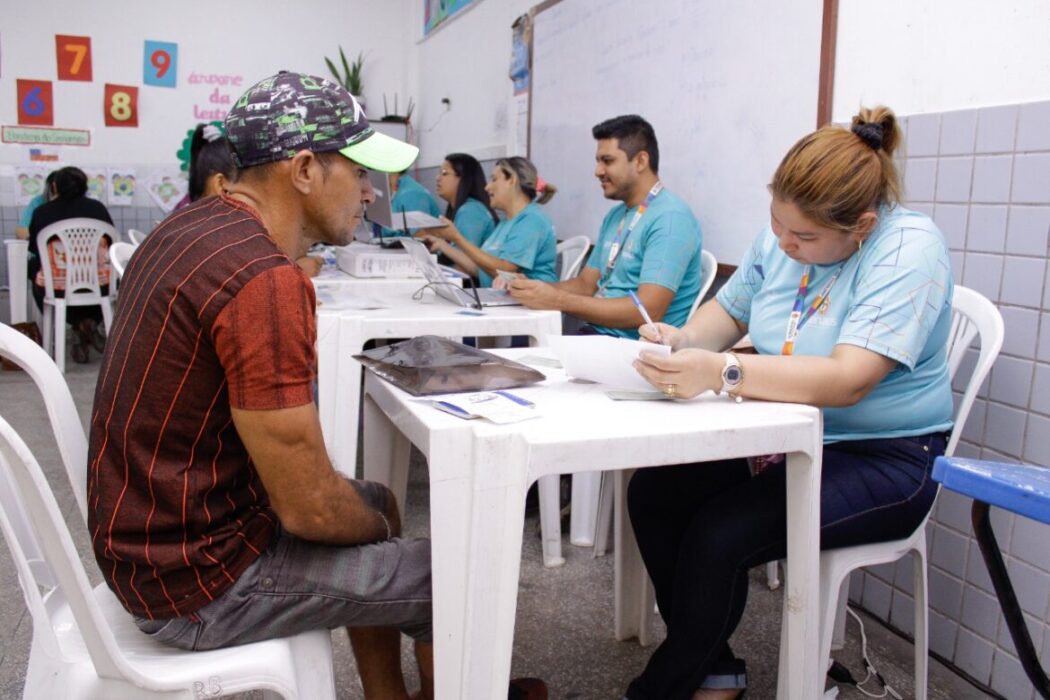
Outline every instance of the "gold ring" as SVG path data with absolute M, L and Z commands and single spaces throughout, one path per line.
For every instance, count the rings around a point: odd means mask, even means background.
M 670 397 L 674 397 L 676 394 L 676 385 L 672 383 L 666 385 L 664 389 L 665 394 Z

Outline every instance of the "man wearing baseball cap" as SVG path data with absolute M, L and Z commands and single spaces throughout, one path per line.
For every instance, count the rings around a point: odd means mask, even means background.
M 90 530 L 96 557 L 107 583 L 143 631 L 161 642 L 185 649 L 210 649 L 338 626 L 348 626 L 366 698 L 408 698 L 400 666 L 400 632 L 414 637 L 423 686 L 417 697 L 432 697 L 430 542 L 401 539 L 398 506 L 385 485 L 342 478 L 327 457 L 314 401 L 316 325 L 314 287 L 294 262 L 314 240 L 339 245 L 349 244 L 365 204 L 374 199 L 365 170 L 402 171 L 413 162 L 419 149 L 373 131 L 358 104 L 339 85 L 311 76 L 283 71 L 248 88 L 225 122 L 233 156 L 242 172 L 223 195 L 203 199 L 170 215 L 136 251 L 121 281 L 120 300 L 99 377 L 91 424 L 88 485 Z

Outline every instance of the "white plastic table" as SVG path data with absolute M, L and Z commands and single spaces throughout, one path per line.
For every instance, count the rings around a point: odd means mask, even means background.
M 423 301 L 412 300 L 412 292 L 426 284 L 425 280 L 374 280 L 360 280 L 360 294 L 385 300 L 390 307 L 376 310 L 328 309 L 323 305 L 318 309 L 317 330 L 319 415 L 326 444 L 334 467 L 353 476 L 356 467 L 357 433 L 362 366 L 351 356 L 360 352 L 367 341 L 377 339 L 406 338 L 427 334 L 452 337 L 528 335 L 542 344 L 548 335 L 561 333 L 561 314 L 556 311 L 533 311 L 520 306 L 489 307 L 478 315 L 473 310 L 466 315 L 463 308 L 427 293 Z M 351 288 L 345 280 L 340 287 L 340 293 L 347 293 Z
M 404 504 L 409 441 L 422 451 L 429 461 L 436 690 L 438 699 L 505 697 L 510 672 L 526 491 L 531 482 L 546 475 L 593 470 L 619 470 L 781 452 L 787 453 L 788 559 L 778 698 L 808 699 L 820 696 L 824 674 L 817 657 L 819 613 L 819 494 L 822 429 L 821 412 L 808 406 L 746 401 L 740 404 L 709 394 L 687 402 L 613 402 L 599 385 L 573 383 L 559 370 L 536 367 L 549 376 L 545 383 L 514 391 L 536 403 L 543 417 L 501 427 L 481 420 L 465 421 L 437 410 L 369 373 L 365 379 L 364 477 L 389 484 Z M 617 526 L 616 635 L 619 640 L 638 635 L 641 609 L 648 599 L 640 593 L 645 574 L 626 516 Z M 501 351 L 511 358 L 547 350 Z
M 19 239 L 5 239 L 7 268 L 9 287 L 10 324 L 21 323 L 27 321 L 26 305 L 28 245 L 28 241 Z

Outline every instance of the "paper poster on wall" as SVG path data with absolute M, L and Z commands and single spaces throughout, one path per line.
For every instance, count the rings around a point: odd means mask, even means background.
M 457 13 L 474 3 L 477 0 L 423 0 L 424 4 L 424 35 L 428 34 L 441 24 Z
M 78 81 L 93 81 L 92 71 L 91 38 L 85 36 L 55 35 L 57 71 L 59 80 Z
M 48 126 L 53 125 L 53 110 L 52 81 L 40 80 L 16 79 L 18 114 L 18 124 L 25 125 Z
M 530 76 L 529 59 L 529 49 L 532 31 L 532 21 L 529 14 L 523 14 L 517 18 L 512 26 L 512 49 L 509 76 L 513 82 L 515 96 L 528 93 Z
M 146 40 L 144 44 L 143 83 L 147 85 L 175 88 L 177 83 L 177 66 L 178 48 L 176 43 Z
M 91 131 L 84 129 L 69 129 L 42 127 L 2 125 L 0 129 L 0 143 L 41 144 L 61 146 L 91 146 Z
M 146 189 L 152 199 L 165 213 L 171 212 L 179 200 L 183 198 L 188 190 L 188 181 L 176 166 L 171 168 L 159 168 L 150 173 L 146 181 Z
M 134 168 L 128 167 L 107 169 L 108 200 L 109 206 L 132 206 L 136 188 L 136 172 Z
M 15 166 L 15 206 L 27 206 L 34 197 L 44 193 L 46 176 L 53 168 L 36 166 L 22 167 Z
M 104 202 L 107 188 L 107 172 L 105 168 L 91 167 L 81 167 L 86 175 L 88 187 L 87 196 L 96 200 Z
M 137 107 L 138 87 L 106 83 L 104 91 L 104 103 L 105 125 L 111 127 L 138 127 L 138 112 Z

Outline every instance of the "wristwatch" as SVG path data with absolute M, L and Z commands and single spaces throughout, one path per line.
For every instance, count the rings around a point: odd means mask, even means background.
M 723 384 L 720 393 L 734 396 L 737 402 L 741 402 L 741 397 L 734 393 L 739 390 L 744 378 L 743 370 L 739 360 L 735 354 L 731 352 L 724 353 L 725 362 L 721 374 Z

